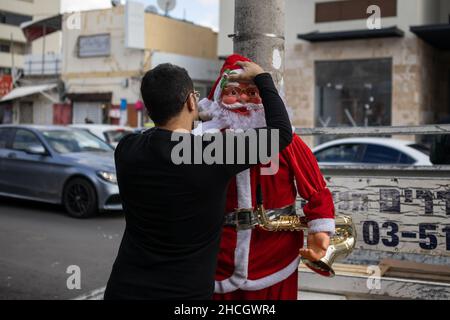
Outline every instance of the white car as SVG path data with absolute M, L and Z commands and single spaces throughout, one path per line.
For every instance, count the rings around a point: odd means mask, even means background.
M 432 166 L 429 156 L 429 149 L 425 146 L 408 141 L 386 138 L 349 138 L 345 139 L 334 140 L 320 145 L 312 150 L 319 163 L 323 165 L 350 165 L 385 164 L 423 166 Z
M 98 137 L 109 144 L 115 148 L 123 137 L 129 134 L 134 132 L 134 129 L 130 127 L 110 125 L 86 124 L 74 124 L 69 127 L 85 130 Z

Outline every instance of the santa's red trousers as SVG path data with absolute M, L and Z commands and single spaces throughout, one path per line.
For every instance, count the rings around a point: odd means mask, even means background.
M 214 294 L 213 299 L 218 301 L 241 300 L 297 300 L 298 288 L 298 273 L 296 270 L 291 276 L 284 280 L 270 287 L 261 290 L 255 291 L 246 291 L 238 290 L 230 293 L 222 294 Z

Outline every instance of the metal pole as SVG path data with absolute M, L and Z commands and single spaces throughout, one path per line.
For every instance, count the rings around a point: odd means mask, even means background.
M 260 65 L 267 71 L 271 73 L 278 88 L 283 91 L 284 60 L 285 44 L 285 0 L 235 0 L 235 34 L 229 36 L 234 38 L 234 52 L 248 57 Z
M 13 33 L 11 33 L 10 36 L 10 44 L 11 62 L 12 66 L 11 67 L 11 74 L 13 86 L 15 83 L 15 65 L 14 48 L 14 40 Z
M 42 75 L 44 75 L 45 67 L 45 59 L 46 41 L 46 24 L 44 24 L 43 29 L 43 38 L 42 55 Z

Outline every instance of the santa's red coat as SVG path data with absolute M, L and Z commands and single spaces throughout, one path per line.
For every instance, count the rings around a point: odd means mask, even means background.
M 255 291 L 270 287 L 287 279 L 297 270 L 299 262 L 299 250 L 303 245 L 303 232 L 268 232 L 258 227 L 252 230 L 237 231 L 232 227 L 224 227 L 223 231 L 216 276 L 215 292 L 221 294 L 238 291 Z M 307 202 L 303 208 L 303 212 L 311 223 L 318 222 L 315 227 L 319 226 L 321 221 L 329 223 L 330 219 L 334 219 L 334 208 L 332 196 L 326 185 L 315 158 L 308 146 L 295 134 L 292 143 L 279 154 L 279 171 L 274 175 L 260 175 L 260 167 L 254 167 L 250 171 L 251 204 L 256 207 L 255 193 L 258 182 L 260 180 L 264 197 L 264 205 L 266 209 L 280 208 L 294 204 L 298 194 Z M 234 178 L 229 187 L 226 208 L 226 212 L 232 212 L 239 208 L 238 201 L 238 178 Z

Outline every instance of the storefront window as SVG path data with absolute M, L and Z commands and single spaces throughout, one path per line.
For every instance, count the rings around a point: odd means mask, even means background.
M 385 59 L 330 61 L 316 62 L 315 68 L 316 78 L 316 127 L 338 127 L 361 126 L 391 126 L 392 76 L 392 59 Z M 321 137 L 318 142 L 324 142 L 335 137 Z

